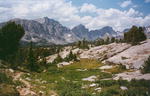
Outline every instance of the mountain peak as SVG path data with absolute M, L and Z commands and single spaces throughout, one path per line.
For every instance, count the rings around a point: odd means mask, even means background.
M 106 26 L 101 29 L 113 30 L 113 28 L 109 26 Z
M 37 21 L 41 23 L 49 22 L 49 18 L 48 17 L 45 17 L 41 18 L 34 20 Z
M 77 25 L 76 27 L 84 28 L 86 27 L 82 24 Z
M 43 17 L 43 18 L 36 19 L 35 21 L 36 21 L 43 24 L 43 23 L 47 23 L 45 24 L 50 23 L 58 23 L 60 22 L 53 20 L 55 19 L 51 19 L 47 17 Z

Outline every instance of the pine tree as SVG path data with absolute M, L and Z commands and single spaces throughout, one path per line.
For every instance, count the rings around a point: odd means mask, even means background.
M 38 64 L 38 60 L 37 56 L 35 56 L 33 49 L 33 45 L 31 41 L 30 45 L 29 52 L 27 60 L 27 64 L 29 65 L 27 65 L 30 71 L 33 71 L 38 72 L 39 67 Z
M 135 45 L 142 41 L 146 40 L 146 36 L 144 32 L 144 29 L 141 27 L 137 28 L 139 27 L 133 26 L 128 32 L 124 33 L 124 41 L 128 43 L 132 43 L 130 44 Z
M 25 32 L 22 26 L 17 24 L 14 22 L 8 22 L 7 24 L 0 29 L 0 57 L 1 59 L 5 59 L 8 55 L 11 55 L 15 53 L 18 49 L 20 40 L 24 34 Z
M 77 57 L 75 53 L 74 55 L 71 50 L 68 56 L 66 56 L 65 61 L 69 62 L 70 61 L 77 61 Z
M 77 47 L 83 49 L 89 49 L 88 43 L 85 38 L 81 41 L 78 41 L 77 43 Z
M 40 65 L 43 67 L 48 68 L 48 66 L 47 62 L 46 57 L 42 57 L 41 62 L 40 60 Z
M 58 53 L 56 59 L 52 62 L 55 64 L 59 63 L 63 61 L 62 57 L 58 54 L 60 53 Z
M 111 39 L 111 43 L 114 43 L 115 41 L 115 37 L 112 37 Z
M 96 40 L 95 39 L 94 44 L 96 46 L 103 45 L 105 43 L 104 39 L 101 38 Z
M 110 42 L 110 38 L 108 36 L 105 41 L 105 44 L 109 44 Z

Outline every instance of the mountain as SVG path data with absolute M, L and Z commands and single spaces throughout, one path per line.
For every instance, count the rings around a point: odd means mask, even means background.
M 34 20 L 20 19 L 18 18 L 10 20 L 16 22 L 17 24 L 21 24 L 24 28 L 25 30 L 25 34 L 22 40 L 23 43 L 27 43 L 31 41 L 31 40 L 35 43 L 39 45 L 59 44 L 64 44 L 71 43 L 76 41 L 81 40 L 85 38 L 87 40 L 94 40 L 98 38 L 100 38 L 104 36 L 117 36 L 117 32 L 114 31 L 112 27 L 108 26 L 104 27 L 101 29 L 95 30 L 91 30 L 91 31 L 85 27 L 85 26 L 81 24 L 77 26 L 73 27 L 75 28 L 70 29 L 64 26 L 57 21 L 56 21 L 53 19 L 47 18 L 49 17 L 45 17 L 43 18 L 39 18 Z M 1 23 L 0 22 L 0 27 L 4 26 L 7 23 L 5 22 Z
M 92 30 L 90 31 L 90 35 L 89 35 L 92 41 L 93 40 L 94 40 L 98 38 L 106 37 L 107 36 L 112 37 L 113 36 L 117 36 L 117 32 L 113 30 L 113 28 L 109 26 L 105 26 L 107 27 L 102 27 L 104 28 L 96 30 Z
M 76 26 L 71 30 L 76 36 L 82 40 L 84 38 L 88 40 L 89 40 L 89 29 L 87 29 L 84 25 L 80 24 L 81 25 Z
M 13 21 L 17 23 L 17 24 L 21 24 L 23 26 L 25 30 L 25 34 L 23 38 L 22 37 L 22 42 L 30 42 L 32 40 L 34 43 L 47 45 L 48 44 L 63 44 L 70 43 L 74 42 L 78 40 L 76 37 L 76 36 L 72 31 L 71 33 L 70 29 L 60 24 L 59 22 L 52 19 L 47 18 L 49 17 L 43 17 L 45 18 L 41 18 L 34 20 L 18 19 L 19 18 L 10 20 L 11 21 Z M 1 23 L 0 26 L 2 26 L 6 24 L 6 21 L 5 23 Z
M 101 29 L 88 31 L 90 30 L 88 29 L 83 25 L 81 24 L 77 26 L 75 26 L 72 30 L 72 32 L 76 34 L 76 36 L 80 38 L 81 39 L 86 38 L 84 39 L 90 40 L 94 40 L 98 38 L 101 38 L 107 36 L 112 37 L 113 36 L 117 36 L 117 32 L 113 30 L 113 28 L 109 26 L 104 27 Z

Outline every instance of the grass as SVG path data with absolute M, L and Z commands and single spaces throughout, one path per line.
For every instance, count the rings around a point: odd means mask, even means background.
M 149 91 L 150 87 L 150 81 L 148 80 L 133 80 L 129 82 L 125 80 L 117 80 L 119 81 L 113 80 L 99 80 L 95 82 L 100 85 L 98 86 L 101 87 L 102 87 L 102 91 L 101 92 L 98 96 L 150 96 L 150 89 Z M 120 89 L 120 86 L 125 86 L 129 89 L 128 90 L 124 90 L 126 91 Z
M 123 80 L 117 80 L 119 81 L 111 80 L 104 80 L 102 79 L 108 78 L 112 78 L 112 74 L 111 73 L 101 72 L 101 70 L 97 68 L 104 65 L 100 62 L 96 60 L 88 59 L 80 59 L 82 60 L 78 62 L 75 62 L 72 64 L 61 68 L 57 68 L 56 65 L 50 65 L 50 66 L 46 72 L 38 73 L 31 73 L 31 75 L 24 75 L 23 79 L 24 78 L 28 77 L 32 79 L 29 82 L 33 85 L 32 90 L 36 92 L 43 91 L 45 94 L 45 96 L 54 95 L 52 94 L 57 94 L 60 96 L 149 96 L 144 94 L 146 94 L 150 88 L 150 82 L 148 81 L 134 81 L 134 80 L 130 82 Z M 115 73 L 127 71 L 128 70 L 124 69 L 124 66 L 119 66 L 119 65 L 115 67 L 114 68 L 105 70 L 110 72 Z M 95 82 L 82 81 L 83 78 L 86 78 L 93 75 L 97 76 L 99 80 L 98 80 Z M 125 86 L 129 89 L 126 91 L 124 91 L 120 89 L 120 86 Z M 101 87 L 102 89 L 100 93 L 96 91 L 95 92 L 95 88 L 99 88 L 97 87 Z M 94 83 L 98 84 L 98 86 L 94 87 L 89 87 L 90 83 L 91 84 Z M 77 71 L 77 69 L 87 69 L 83 71 Z M 83 89 L 82 90 L 82 86 L 86 86 L 84 85 L 88 86 L 87 88 Z M 41 83 L 44 81 L 46 81 L 45 83 Z M 91 95 L 94 93 L 96 93 L 95 95 Z M 141 90 L 141 92 L 138 91 Z M 137 94 L 137 95 L 134 94 L 138 93 Z M 131 92 L 134 91 L 136 92 Z
M 66 84 L 69 84 L 71 86 L 72 84 L 72 87 L 78 85 L 78 87 L 74 89 L 74 88 L 69 90 L 74 90 L 79 91 L 77 90 L 81 89 L 82 85 L 89 84 L 92 82 L 82 81 L 83 78 L 86 78 L 93 75 L 101 77 L 101 78 L 112 77 L 111 74 L 102 72 L 101 71 L 100 69 L 96 69 L 104 64 L 96 60 L 88 59 L 82 59 L 78 62 L 74 62 L 73 64 L 66 66 L 65 66 L 61 68 L 57 68 L 56 65 L 50 65 L 50 66 L 47 71 L 48 72 L 36 73 L 32 73 L 29 77 L 28 75 L 24 75 L 23 79 L 27 77 L 32 79 L 29 82 L 33 85 L 37 85 L 33 87 L 33 89 L 34 91 L 39 92 L 41 90 L 45 92 L 47 94 L 49 94 L 49 90 L 54 91 L 60 94 L 63 94 L 61 90 L 59 90 L 59 87 L 64 86 L 65 88 Z M 87 93 L 86 91 L 88 90 L 82 90 L 83 92 L 78 92 L 78 93 L 82 93 L 86 94 Z M 77 69 L 81 69 L 82 70 L 87 69 L 84 71 L 77 71 Z M 43 85 L 42 81 L 46 81 L 45 85 L 44 83 Z M 61 89 L 68 90 L 64 88 L 63 88 Z M 45 88 L 42 87 L 45 86 Z M 60 83 L 61 81 L 61 85 Z
M 91 59 L 82 59 L 78 62 L 75 62 L 72 64 L 68 66 L 64 67 L 64 69 L 96 69 L 101 66 L 103 65 L 100 61 Z
M 121 73 L 126 71 L 130 71 L 126 69 L 125 66 L 120 64 L 121 65 L 114 66 L 113 68 L 109 69 L 105 69 L 106 72 L 109 72 L 113 74 Z
M 109 79 L 107 78 L 112 78 L 112 73 L 118 73 L 126 71 L 129 71 L 122 66 L 121 65 L 115 66 L 111 69 L 104 70 L 108 72 L 102 72 L 102 70 L 98 69 L 100 67 L 104 65 L 100 62 L 96 60 L 90 59 L 82 59 L 78 62 L 74 62 L 73 64 L 59 68 L 58 69 L 56 65 L 49 65 L 49 68 L 44 72 L 39 73 L 33 72 L 31 72 L 29 76 L 29 74 L 23 74 L 22 78 L 29 82 L 32 86 L 31 90 L 32 90 L 37 93 L 41 92 L 40 91 L 44 92 L 44 96 L 56 95 L 57 96 L 148 96 L 150 87 L 150 81 L 142 80 L 133 80 L 130 82 L 123 80 L 117 80 L 119 81 L 113 80 L 108 80 Z M 92 82 L 86 81 L 82 81 L 83 78 L 86 78 L 93 75 L 98 77 L 97 80 L 98 81 Z M 129 89 L 125 91 L 124 91 L 120 89 L 120 86 L 125 86 Z M 20 86 L 22 86 L 21 82 L 16 81 L 15 84 L 15 85 Z M 90 87 L 89 85 L 93 83 L 98 84 L 98 85 L 94 87 Z M 102 88 L 101 92 L 96 91 L 95 88 L 97 88 L 100 87 Z M 0 76 L 8 79 L 4 74 L 1 74 Z M 81 88 L 84 86 L 86 86 L 86 88 Z M 11 88 L 9 86 L 5 88 Z M 4 83 L 4 80 L 0 80 L 3 81 Z M 25 78 L 29 77 L 28 78 L 28 79 Z M 106 79 L 108 79 L 107 80 L 103 80 Z
M 13 82 L 13 79 L 9 76 L 8 75 L 8 74 L 1 72 L 0 73 L 0 96 L 19 96 L 19 94 L 15 87 L 16 85 L 20 85 L 19 82 L 15 81 L 17 82 Z

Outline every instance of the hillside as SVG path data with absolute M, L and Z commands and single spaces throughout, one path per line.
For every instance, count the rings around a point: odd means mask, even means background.
M 116 36 L 117 34 L 112 28 L 112 27 L 107 26 L 101 29 L 94 30 L 90 30 L 85 27 L 85 26 L 81 24 L 76 26 L 71 29 L 61 24 L 57 21 L 53 19 L 51 19 L 47 17 L 43 17 L 43 18 L 34 19 L 34 20 L 23 19 L 17 18 L 9 20 L 8 23 L 9 21 L 13 21 L 17 23 L 22 25 L 25 31 L 25 34 L 23 38 L 22 37 L 22 42 L 24 43 L 28 43 L 32 40 L 34 42 L 38 45 L 43 45 L 60 44 L 66 44 L 75 42 L 81 40 L 85 39 L 84 38 L 88 40 L 94 40 L 101 37 L 106 36 Z M 1 23 L 0 24 L 0 28 L 6 24 L 7 22 L 3 22 Z
M 81 95 L 86 96 L 87 93 L 90 96 L 100 96 L 104 94 L 110 94 L 107 96 L 112 96 L 113 93 L 110 92 L 110 90 L 114 92 L 120 96 L 122 94 L 129 94 L 129 96 L 132 96 L 130 91 L 133 90 L 137 91 L 138 90 L 142 90 L 138 93 L 133 94 L 144 94 L 149 91 L 150 85 L 145 86 L 144 84 L 149 84 L 150 77 L 150 73 L 144 74 L 141 73 L 139 68 L 143 65 L 145 60 L 146 60 L 150 53 L 150 40 L 145 40 L 147 41 L 142 42 L 138 45 L 134 46 L 124 43 L 112 43 L 107 45 L 103 45 L 94 47 L 90 47 L 89 49 L 80 49 L 76 47 L 67 46 L 62 48 L 59 54 L 62 58 L 67 57 L 72 49 L 73 54 L 78 54 L 77 56 L 79 61 L 72 61 L 68 62 L 64 61 L 53 65 L 53 61 L 57 58 L 58 54 L 54 54 L 47 57 L 46 58 L 48 65 L 46 69 L 39 73 L 18 70 L 14 70 L 10 68 L 5 68 L 2 62 L 0 71 L 12 77 L 14 83 L 10 84 L 4 81 L 0 86 L 5 86 L 11 91 L 6 91 L 0 90 L 4 95 L 9 93 L 10 94 L 20 94 L 20 96 L 62 96 L 65 94 L 69 94 L 66 96 L 79 96 Z

